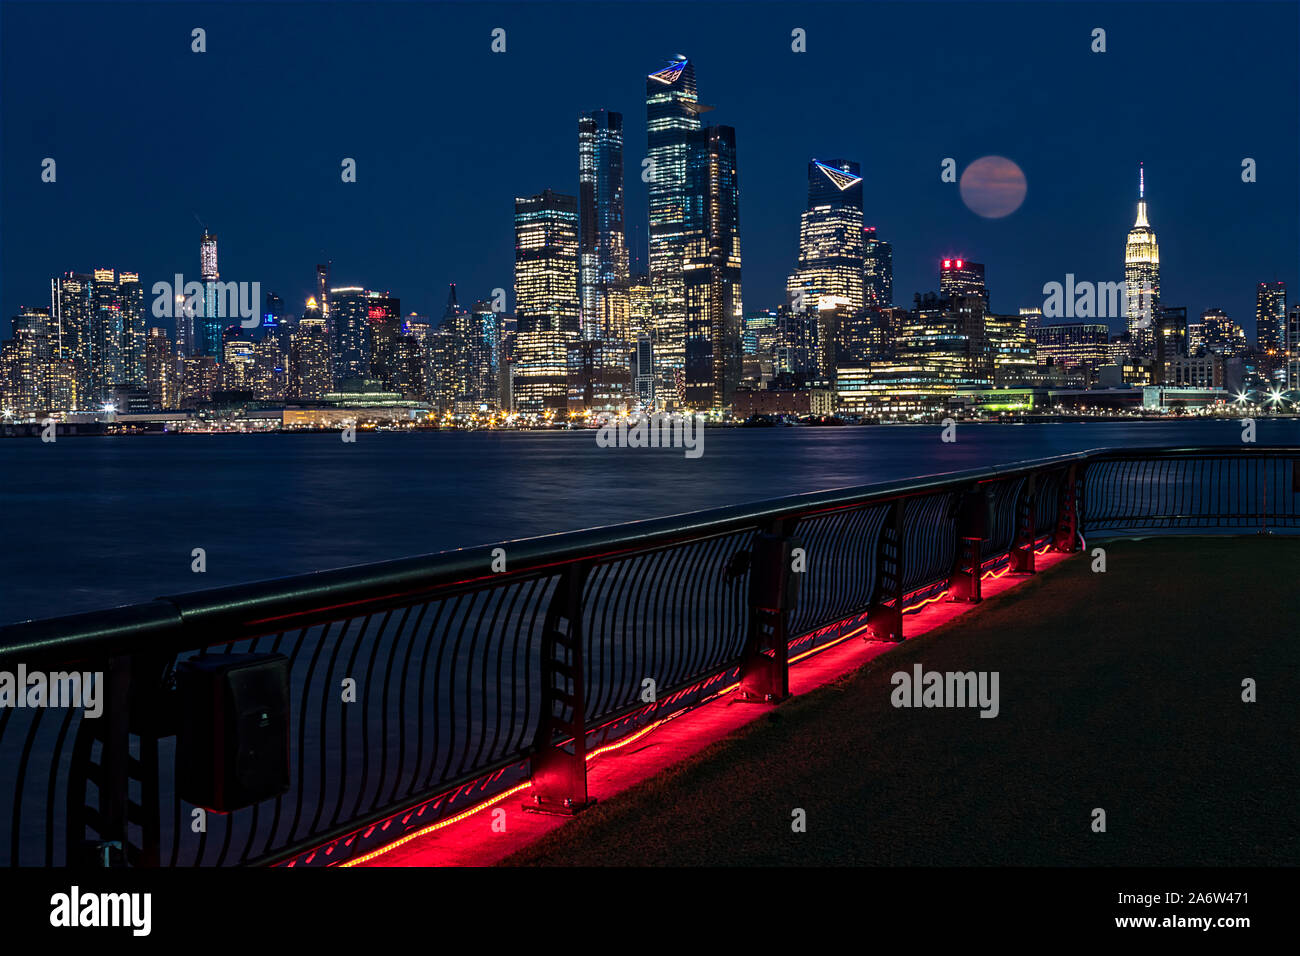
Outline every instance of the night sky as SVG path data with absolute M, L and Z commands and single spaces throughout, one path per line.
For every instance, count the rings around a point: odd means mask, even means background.
M 466 303 L 513 284 L 513 197 L 551 188 L 577 194 L 576 115 L 602 106 L 625 114 L 629 244 L 644 269 L 647 194 L 638 172 L 646 149 L 644 78 L 678 52 L 694 60 L 701 101 L 716 107 L 704 120 L 737 128 L 745 310 L 777 306 L 794 263 L 809 158 L 847 157 L 863 164 L 865 220 L 894 244 L 895 302 L 937 287 L 937 261 L 951 255 L 984 262 L 995 311 L 1041 304 L 1047 281 L 1121 281 L 1124 239 L 1134 217 L 1138 161 L 1145 162 L 1150 215 L 1160 243 L 1162 300 L 1194 314 L 1221 306 L 1253 336 L 1255 283 L 1279 278 L 1300 295 L 1297 5 L 1260 3 L 656 4 L 4 4 L 2 188 L 0 195 L 0 333 L 21 304 L 48 304 L 48 279 L 59 271 L 111 267 L 141 272 L 143 281 L 198 276 L 200 221 L 218 234 L 222 279 L 259 281 L 297 314 L 313 288 L 315 262 L 333 259 L 332 285 L 357 284 L 400 296 L 403 310 L 440 316 L 450 281 Z M 959 170 L 989 154 L 1007 156 L 1025 171 L 1029 192 L 1020 210 L 1001 220 L 982 219 L 963 205 L 956 185 L 940 182 L 940 161 L 953 156 Z M 1092 28 L 1106 28 L 1108 53 L 1090 53 Z M 41 159 L 56 158 L 58 183 L 40 182 Z M 1258 183 L 1241 182 L 1242 157 L 1258 161 Z M 340 182 L 342 158 L 357 159 L 358 182 Z M 207 29 L 207 53 L 189 51 L 194 26 Z M 490 52 L 491 30 L 507 29 L 507 53 Z M 807 30 L 808 53 L 790 51 L 794 27 Z

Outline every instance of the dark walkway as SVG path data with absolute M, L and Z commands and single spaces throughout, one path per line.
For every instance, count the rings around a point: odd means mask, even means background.
M 845 864 L 868 865 L 989 864 L 1211 865 L 1300 864 L 1300 540 L 1253 537 L 1161 539 L 1106 544 L 1108 572 L 1092 573 L 1090 558 L 1078 557 L 945 626 L 899 648 L 838 683 L 788 702 L 748 728 L 671 771 L 595 808 L 508 861 L 527 864 L 664 865 Z M 889 675 L 917 664 L 926 670 L 999 672 L 1000 715 L 982 720 L 975 709 L 895 709 Z M 1242 703 L 1242 679 L 1257 681 L 1258 703 Z M 807 833 L 791 832 L 792 809 L 807 811 Z M 1106 810 L 1106 833 L 1092 832 L 1092 810 Z

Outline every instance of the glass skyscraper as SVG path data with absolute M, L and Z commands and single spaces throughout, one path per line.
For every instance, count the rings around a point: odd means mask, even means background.
M 728 126 L 710 126 L 689 133 L 686 187 L 687 209 L 683 283 L 686 313 L 684 361 L 685 406 L 696 411 L 721 411 L 729 406 L 742 371 L 742 323 L 741 252 L 739 228 L 739 194 L 735 130 Z
M 579 222 L 577 198 L 547 189 L 542 194 L 515 199 L 516 266 L 515 277 L 517 330 L 513 387 L 515 411 L 526 414 L 567 413 L 567 344 L 579 338 Z
M 218 362 L 222 361 L 223 343 L 223 331 L 226 321 L 219 315 L 217 282 L 219 278 L 217 250 L 217 236 L 205 230 L 201 239 L 200 269 L 204 290 L 203 308 L 194 337 L 198 353 L 213 356 Z
M 625 235 L 624 189 L 624 146 L 622 114 L 605 110 L 582 113 L 579 119 L 579 203 L 580 225 L 581 317 L 582 337 L 587 340 L 610 340 L 625 343 L 629 340 L 627 290 L 629 267 Z
M 808 164 L 808 208 L 801 215 L 798 267 L 787 279 L 787 294 L 794 312 L 811 312 L 823 306 L 830 308 L 846 304 L 854 312 L 864 306 L 864 269 L 862 183 L 859 163 L 838 158 L 824 162 L 814 159 Z
M 663 386 L 659 399 L 670 401 L 678 390 L 685 361 L 686 315 L 684 264 L 687 239 L 687 159 L 690 134 L 700 129 L 699 113 L 708 108 L 699 105 L 693 65 L 680 54 L 663 69 L 648 75 L 646 85 L 648 152 L 649 165 L 642 174 L 647 177 L 649 198 L 649 269 L 656 312 L 655 356 Z

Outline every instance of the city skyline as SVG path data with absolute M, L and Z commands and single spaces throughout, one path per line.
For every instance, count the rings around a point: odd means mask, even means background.
M 1214 159 L 1191 148 L 1205 134 L 1189 122 L 1180 139 L 1157 143 L 1183 117 L 1196 94 L 1195 76 L 1153 80 L 1151 130 L 1125 137 L 1124 151 L 1106 149 L 1104 161 L 1086 115 L 1078 131 L 1078 155 L 1061 152 L 1062 129 L 1032 150 L 1023 133 L 1006 128 L 1014 110 L 978 94 L 991 82 L 972 79 L 960 92 L 961 109 L 944 120 L 954 127 L 948 145 L 932 152 L 922 102 L 928 94 L 913 94 L 912 117 L 886 126 L 871 124 L 886 146 L 846 119 L 839 130 L 815 124 L 837 99 L 833 85 L 798 75 L 799 58 L 817 55 L 817 43 L 831 48 L 817 56 L 832 79 L 842 64 L 828 54 L 844 50 L 820 8 L 808 8 L 805 26 L 813 53 L 790 53 L 789 30 L 774 32 L 781 18 L 768 8 L 733 25 L 740 39 L 756 42 L 761 33 L 769 52 L 738 68 L 735 46 L 717 42 L 717 22 L 729 9 L 709 10 L 701 23 L 667 30 L 661 22 L 630 41 L 637 58 L 603 52 L 594 58 L 618 60 L 617 69 L 585 70 L 547 82 L 561 89 L 519 88 L 506 115 L 486 85 L 480 108 L 504 123 L 499 142 L 530 144 L 524 160 L 499 173 L 499 149 L 456 154 L 466 135 L 443 124 L 450 148 L 413 152 L 438 162 L 443 174 L 423 177 L 456 186 L 472 182 L 472 212 L 406 243 L 413 226 L 408 209 L 455 207 L 465 198 L 407 204 L 389 227 L 358 243 L 369 222 L 389 214 L 387 167 L 410 161 L 326 135 L 338 156 L 327 163 L 323 145 L 285 135 L 290 155 L 268 152 L 263 159 L 280 177 L 297 167 L 288 196 L 268 170 L 211 168 L 215 156 L 231 158 L 220 137 L 205 149 L 181 148 L 155 177 L 147 173 L 166 150 L 133 152 L 136 177 L 123 174 L 121 154 L 107 156 L 91 181 L 63 119 L 84 110 L 57 84 L 19 105 L 21 114 L 46 106 L 45 117 L 5 113 L 5 223 L 0 298 L 5 328 L 20 307 L 44 304 L 50 278 L 69 270 L 138 270 L 145 284 L 180 273 L 197 277 L 196 232 L 209 230 L 221 236 L 221 276 L 259 282 L 300 315 L 306 295 L 313 294 L 312 263 L 332 259 L 331 283 L 391 291 L 406 311 L 437 317 L 447 284 L 455 282 L 470 300 L 510 287 L 514 265 L 510 203 L 548 189 L 578 195 L 574 134 L 576 117 L 598 109 L 623 114 L 627 243 L 633 273 L 647 272 L 646 186 L 638 175 L 645 150 L 646 111 L 636 89 L 680 49 L 698 68 L 702 98 L 718 109 L 707 118 L 737 130 L 747 312 L 776 307 L 797 264 L 800 214 L 809 160 L 847 156 L 862 166 L 865 225 L 894 245 L 894 302 L 908 306 L 913 293 L 935 290 L 937 265 L 946 256 L 988 263 L 994 310 L 1007 313 L 1042 301 L 1041 286 L 1071 273 L 1104 282 L 1124 277 L 1117 233 L 1132 226 L 1132 176 L 1139 162 L 1148 172 L 1147 197 L 1162 252 L 1162 300 L 1188 307 L 1189 315 L 1218 307 L 1253 332 L 1254 294 L 1259 281 L 1288 281 L 1294 287 L 1295 177 L 1278 173 L 1295 167 L 1295 136 L 1248 136 L 1240 146 L 1226 132 Z M 939 160 L 952 154 L 959 171 L 984 154 L 1012 157 L 1025 171 L 1030 189 L 1023 209 L 1001 220 L 984 220 L 963 206 L 955 184 L 941 183 Z M 481 35 L 481 51 L 456 46 L 451 59 L 515 71 L 537 62 L 533 42 L 555 31 L 532 12 L 520 8 L 483 8 L 510 12 L 507 53 L 489 53 L 490 27 L 472 29 L 463 10 L 439 10 L 469 39 Z M 985 55 L 994 59 L 1002 44 L 1046 28 L 1059 43 L 1064 18 L 1032 9 L 1022 19 L 1001 8 L 983 12 L 988 46 L 981 55 L 962 50 L 967 66 Z M 1122 26 L 1111 26 L 1113 66 L 1096 79 L 1095 109 L 1132 107 L 1104 94 L 1126 57 L 1120 38 L 1134 35 L 1159 9 L 1139 8 Z M 1287 72 L 1285 51 L 1272 66 L 1223 51 L 1241 69 L 1224 68 L 1216 85 L 1250 87 Z M 1293 126 L 1295 111 L 1278 107 L 1295 97 L 1294 88 L 1276 86 L 1224 125 L 1276 116 Z M 324 213 L 295 227 L 303 234 L 292 240 L 295 187 L 315 197 L 337 195 L 336 217 Z M 383 8 L 373 33 L 359 28 L 358 43 L 381 36 L 398 47 L 393 25 L 422 15 L 420 10 Z M 6 10 L 6 70 L 19 69 L 30 51 L 14 47 L 14 20 L 31 16 Z M 1161 47 L 1186 49 L 1192 26 L 1167 23 L 1163 32 L 1144 38 Z M 793 98 L 811 115 L 774 135 L 771 113 Z M 56 184 L 39 184 L 36 153 L 64 156 Z M 266 124 L 271 107 L 233 115 L 224 127 L 258 129 Z M 1244 28 L 1214 6 L 1199 10 L 1198 27 Z M 932 26 L 936 45 L 971 15 L 956 9 Z M 1259 182 L 1244 184 L 1229 151 L 1258 161 Z M 764 101 L 765 68 L 785 75 L 787 88 Z M 355 155 L 357 183 L 338 182 L 338 158 Z M 900 25 L 917 14 L 894 8 L 867 8 Z M 156 198 L 132 205 L 145 183 L 169 184 Z M 269 28 L 279 23 L 277 11 L 248 10 L 248 17 Z M 155 43 L 162 25 L 147 24 L 131 42 Z M 213 37 L 236 16 L 227 10 L 213 10 Z M 203 66 L 232 62 L 212 43 Z M 1162 82 L 1183 90 L 1188 103 L 1162 96 Z M 31 163 L 31 185 L 18 187 L 15 169 Z M 899 157 L 930 159 L 899 176 Z M 581 9 L 627 17 L 628 10 L 589 4 Z M 69 229 L 40 229 L 42 216 L 69 222 Z M 1066 181 L 1071 173 L 1087 174 L 1057 190 L 1048 169 Z M 236 202 L 217 201 L 240 182 L 246 187 Z M 192 63 L 168 56 L 168 68 L 189 69 Z M 1207 232 L 1229 232 L 1217 244 L 1203 241 Z M 884 69 L 876 84 L 902 85 Z M 408 191 L 421 192 L 429 185 L 411 176 Z M 103 192 L 105 174 L 120 187 L 107 196 Z M 429 255 L 431 241 L 457 247 Z M 1081 81 L 1053 78 L 1078 94 Z M 423 142 L 417 124 L 399 132 Z M 223 75 L 223 91 L 246 92 Z M 1263 4 L 1259 9 L 1284 20 L 1287 14 Z M 1203 202 L 1187 202 L 1187 192 L 1196 187 Z M 103 13 L 88 9 L 87 30 Z M 68 29 L 75 48 L 81 20 Z M 270 179 L 248 195 L 247 182 Z M 413 269 L 414 247 L 426 261 Z M 940 83 L 942 63 L 927 78 Z M 997 126 L 999 138 L 976 127 Z M 325 23 L 303 27 L 323 34 Z M 142 215 L 125 214 L 123 208 L 142 208 Z M 898 134 L 918 137 L 915 148 Z

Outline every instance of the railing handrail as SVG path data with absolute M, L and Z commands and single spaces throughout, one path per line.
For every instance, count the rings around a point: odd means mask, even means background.
M 421 555 L 198 590 L 92 612 L 25 621 L 0 626 L 0 661 L 58 658 L 71 663 L 108 650 L 169 649 L 155 644 L 183 629 L 186 646 L 192 646 L 196 635 L 220 644 L 239 639 L 251 627 L 262 625 L 264 630 L 306 626 L 344 609 L 363 610 L 368 603 L 416 600 L 440 591 L 528 577 L 561 565 L 644 552 L 686 540 L 708 538 L 793 517 L 884 502 L 1075 463 L 1138 458 L 1259 454 L 1300 454 L 1300 446 L 1245 445 L 1232 446 L 1104 447 L 1043 458 L 795 495 L 585 529 L 559 532 Z M 506 548 L 507 570 L 491 572 L 493 551 Z

